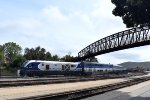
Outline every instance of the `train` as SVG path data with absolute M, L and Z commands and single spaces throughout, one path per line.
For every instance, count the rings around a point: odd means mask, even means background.
M 25 62 L 24 62 L 18 71 L 17 75 L 22 77 L 27 76 L 31 77 L 35 76 L 39 76 L 54 75 L 65 75 L 63 76 L 76 75 L 74 76 L 78 75 L 80 76 L 85 75 L 102 74 L 111 73 L 120 74 L 127 73 L 127 71 L 126 69 L 122 67 L 117 65 L 107 64 L 103 64 L 96 62 L 67 62 L 53 61 L 49 61 L 33 60 L 29 60 Z

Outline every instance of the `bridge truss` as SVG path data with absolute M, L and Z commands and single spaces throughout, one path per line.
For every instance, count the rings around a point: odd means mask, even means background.
M 78 58 L 79 60 L 83 60 L 87 58 L 93 57 L 98 55 L 107 53 L 120 50 L 136 47 L 147 45 L 149 45 L 150 43 L 150 37 L 149 28 L 145 27 L 146 28 L 142 28 L 136 27 L 138 28 L 134 28 L 120 32 L 116 33 L 101 39 L 89 45 L 82 50 L 78 53 Z

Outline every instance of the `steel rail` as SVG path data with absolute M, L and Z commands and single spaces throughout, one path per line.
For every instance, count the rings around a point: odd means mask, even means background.
M 21 80 L 11 81 L 13 80 L 9 81 L 0 81 L 0 88 L 8 87 L 21 86 L 37 85 L 50 84 L 65 83 L 80 82 L 87 81 L 100 80 L 109 79 L 122 78 L 134 76 L 137 76 L 135 75 L 103 75 L 105 76 L 101 75 L 101 77 L 99 74 L 98 76 L 90 77 L 80 77 L 74 78 L 76 77 L 72 78 L 62 78 L 58 79 L 60 78 L 56 79 L 41 79 L 37 80 L 39 79 L 33 80 Z
M 110 91 L 118 89 L 125 87 L 126 87 L 137 84 L 150 80 L 150 77 L 147 76 L 147 77 L 136 78 L 131 80 L 126 81 L 118 83 L 111 84 L 102 86 L 95 87 L 81 90 L 72 91 L 61 93 L 51 94 L 38 96 L 34 96 L 25 98 L 19 98 L 15 100 L 26 100 L 24 99 L 31 100 L 68 100 L 79 99 L 88 97 L 104 93 Z

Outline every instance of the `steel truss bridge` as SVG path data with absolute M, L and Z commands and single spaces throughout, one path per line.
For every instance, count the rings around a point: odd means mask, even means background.
M 150 43 L 150 37 L 149 28 L 145 27 L 144 28 L 136 27 L 138 28 L 134 28 L 120 32 L 116 33 L 101 39 L 89 45 L 82 50 L 78 53 L 78 60 L 83 60 L 87 58 L 93 57 L 98 55 L 107 53 L 120 50 L 136 47 L 147 45 L 149 45 Z

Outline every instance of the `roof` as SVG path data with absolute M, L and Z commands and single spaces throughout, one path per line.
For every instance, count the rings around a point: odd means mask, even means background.
M 67 62 L 55 61 L 49 61 L 37 60 L 30 60 L 27 62 L 39 62 L 43 63 L 41 62 L 45 63 L 49 63 L 58 64 L 58 63 L 65 64 L 76 64 L 80 62 Z

